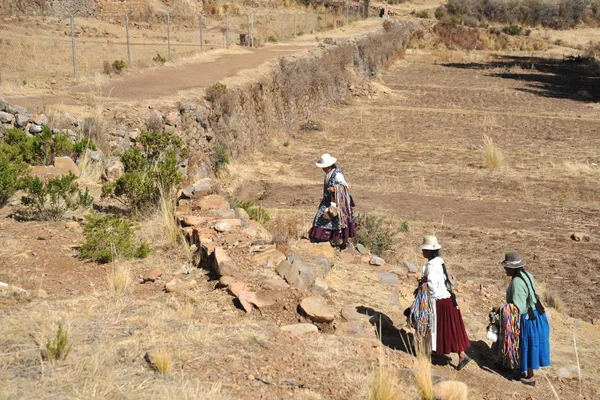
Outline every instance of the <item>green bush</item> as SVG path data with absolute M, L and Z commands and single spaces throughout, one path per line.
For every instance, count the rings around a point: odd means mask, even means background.
M 214 168 L 217 173 L 221 168 L 230 163 L 230 159 L 225 145 L 221 142 L 216 142 L 215 147 L 215 153 Z
M 253 201 L 242 202 L 236 199 L 231 199 L 230 204 L 233 209 L 238 208 L 244 209 L 247 213 L 250 219 L 254 220 L 262 224 L 270 221 L 271 217 L 267 210 L 260 206 L 256 206 Z
M 382 255 L 391 249 L 395 235 L 394 230 L 390 223 L 384 217 L 371 214 L 359 214 L 355 217 L 355 221 L 357 229 L 357 242 L 370 249 L 373 254 Z
M 102 197 L 113 197 L 137 212 L 142 212 L 158 205 L 161 193 L 170 193 L 183 181 L 184 177 L 179 171 L 179 159 L 188 157 L 188 153 L 181 138 L 170 134 L 159 132 L 149 132 L 143 131 L 138 140 L 139 145 L 124 152 L 121 157 L 124 167 L 124 174 L 116 181 L 102 186 Z
M 25 190 L 28 195 L 22 196 L 22 202 L 25 207 L 25 212 L 34 218 L 44 220 L 51 220 L 60 219 L 67 210 L 74 210 L 80 207 L 91 207 L 93 200 L 87 189 L 84 192 L 80 191 L 77 182 L 77 177 L 70 172 L 69 175 L 51 178 L 45 181 L 36 176 L 28 176 L 22 179 L 18 188 Z
M 86 242 L 78 249 L 80 259 L 90 259 L 99 263 L 107 263 L 113 261 L 115 257 L 132 258 L 145 258 L 150 252 L 150 246 L 145 242 L 136 242 L 134 235 L 136 228 L 132 222 L 125 218 L 114 215 L 109 215 L 104 217 L 93 214 L 88 217 L 84 230 L 84 234 L 86 238 Z
M 162 56 L 158 53 L 156 55 L 152 60 L 156 63 L 161 64 L 165 64 L 166 62 L 166 58 Z
M 205 91 L 205 99 L 211 102 L 214 102 L 227 93 L 227 88 L 225 84 L 218 82 L 213 85 L 208 87 Z
M 42 351 L 42 357 L 46 360 L 53 362 L 59 360 L 64 360 L 67 356 L 71 350 L 72 346 L 68 342 L 68 336 L 66 331 L 64 331 L 61 323 L 59 323 L 57 332 L 55 337 L 52 341 L 48 340 L 45 347 Z
M 73 144 L 72 154 L 72 158 L 76 159 L 81 155 L 88 149 L 93 151 L 97 151 L 97 147 L 93 140 L 89 138 L 86 138 L 75 141 Z
M 13 148 L 0 143 L 0 207 L 4 206 L 10 198 L 19 188 L 20 179 L 28 173 L 27 164 L 22 159 L 21 155 L 15 152 Z
M 521 26 L 514 24 L 510 24 L 503 27 L 502 30 L 505 33 L 512 36 L 516 36 L 521 34 L 522 28 Z
M 126 63 L 122 59 L 120 60 L 115 60 L 112 65 L 112 69 L 113 69 L 115 73 L 119 74 L 123 71 L 122 70 L 126 68 Z

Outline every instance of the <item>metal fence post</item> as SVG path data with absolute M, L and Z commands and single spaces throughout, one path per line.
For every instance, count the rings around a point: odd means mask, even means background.
M 316 32 L 318 35 L 319 29 L 319 24 L 318 9 L 316 11 Z
M 265 42 L 268 43 L 269 41 L 269 34 L 268 36 L 269 30 L 269 15 L 267 12 L 266 17 L 266 31 L 265 29 L 266 38 Z
M 324 24 L 325 22 L 324 30 L 325 32 L 328 28 L 327 20 L 328 18 L 327 19 L 328 16 L 327 7 L 325 7 L 325 17 L 324 17 L 325 19 Z
M 126 32 L 127 52 L 127 56 L 128 60 L 127 65 L 130 69 L 131 66 L 131 61 L 130 42 L 129 29 L 128 24 L 129 26 L 128 19 L 128 15 L 125 16 L 126 22 Z
M 225 40 L 225 45 L 228 50 L 229 47 L 229 19 L 227 14 L 226 16 L 226 23 Z
M 199 14 L 199 31 L 200 37 L 199 35 L 200 41 L 200 50 L 202 53 L 203 49 L 203 18 L 201 14 Z
M 250 14 L 248 14 L 247 17 L 247 30 L 248 32 L 246 42 L 246 47 L 250 47 Z
M 170 32 L 170 24 L 171 20 L 170 17 L 170 13 L 167 13 L 167 33 L 168 51 L 168 61 L 171 61 L 171 51 Z
M 294 38 L 297 37 L 297 15 L 295 12 L 294 17 Z
M 251 46 L 253 47 L 255 46 L 254 39 L 254 18 L 255 16 L 253 12 L 251 20 Z
M 346 8 L 346 25 L 349 25 L 349 9 L 347 5 Z
M 74 27 L 74 18 L 72 14 L 70 17 L 71 32 L 72 44 L 73 69 L 74 73 L 74 78 L 77 78 L 77 73 L 76 52 L 75 42 Z
M 308 14 L 310 13 L 306 12 L 305 15 L 305 30 L 306 34 L 309 34 L 309 29 Z
M 281 36 L 280 40 L 283 41 L 284 41 L 285 36 L 284 35 L 284 15 L 282 12 L 281 17 Z

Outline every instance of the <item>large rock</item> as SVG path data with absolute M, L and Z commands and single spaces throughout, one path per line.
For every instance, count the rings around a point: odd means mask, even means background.
M 236 265 L 231 261 L 224 261 L 220 263 L 219 262 L 216 272 L 217 272 L 219 276 L 239 276 L 239 267 Z
M 184 282 L 177 278 L 175 278 L 169 282 L 165 285 L 165 290 L 168 292 L 181 292 L 186 291 L 193 288 L 197 285 L 197 282 L 194 280 Z
M 414 274 L 418 273 L 418 269 L 413 263 L 406 261 L 405 260 L 404 265 L 407 269 L 409 274 Z
M 468 388 L 466 384 L 462 382 L 456 381 L 444 381 L 438 383 L 433 386 L 433 399 L 438 400 L 468 400 Z
M 355 307 L 351 307 L 347 306 L 347 307 L 342 308 L 341 313 L 342 317 L 347 321 L 349 322 L 354 321 L 362 321 L 367 319 L 367 317 L 363 314 L 361 314 L 357 312 Z
M 314 259 L 321 256 L 327 258 L 332 266 L 335 261 L 335 251 L 333 247 L 328 242 L 318 243 L 312 243 L 307 240 L 299 240 L 290 250 L 290 254 L 298 257 L 304 259 Z
M 248 291 L 252 288 L 245 283 L 240 281 L 237 281 L 228 285 L 230 286 L 228 287 L 229 291 L 233 296 L 238 297 L 239 297 L 239 294 L 243 291 Z
M 280 263 L 285 260 L 286 256 L 275 248 L 271 248 L 263 252 L 258 253 L 253 256 L 253 260 L 256 265 L 261 266 L 279 266 Z
M 154 282 L 160 277 L 163 275 L 163 271 L 157 268 L 155 268 L 151 270 L 147 272 L 146 272 L 142 278 L 142 282 Z
M 268 290 L 284 290 L 289 288 L 289 284 L 285 281 L 282 279 L 278 278 L 272 278 L 274 279 L 269 279 L 265 280 L 262 284 L 262 287 Z
M 250 220 L 248 213 L 242 208 L 236 208 L 235 210 L 235 214 L 237 218 L 241 220 L 242 226 L 244 228 L 248 227 L 248 224 Z
M 185 197 L 189 198 L 200 199 L 203 197 L 212 193 L 215 185 L 213 180 L 209 178 L 205 178 L 198 181 L 192 185 L 184 188 L 182 192 Z
M 574 232 L 570 237 L 573 241 L 582 242 L 588 242 L 591 240 L 590 236 L 584 233 L 578 232 Z
M 369 265 L 380 266 L 384 266 L 386 263 L 384 259 L 380 257 L 376 256 L 372 256 L 369 262 L 371 264 Z
M 208 195 L 199 200 L 199 205 L 202 210 L 218 210 L 220 209 L 225 210 L 230 208 L 229 204 L 222 196 L 216 195 Z
M 194 227 L 203 223 L 207 222 L 208 219 L 206 217 L 202 217 L 193 215 L 184 215 L 181 222 L 184 226 L 188 226 Z
M 303 312 L 314 322 L 331 322 L 335 319 L 335 314 L 333 310 L 328 306 L 326 301 L 321 295 L 316 295 L 303 299 L 300 305 Z
M 398 285 L 399 283 L 398 276 L 395 274 L 391 272 L 379 272 L 378 274 L 380 278 L 381 283 L 385 285 Z
M 8 113 L 1 111 L 0 112 L 0 123 L 8 124 L 12 124 L 14 122 L 15 118 L 13 114 Z
M 29 116 L 21 114 L 17 114 L 14 121 L 15 127 L 20 128 L 24 128 L 30 121 L 30 120 Z
M 58 168 L 62 173 L 62 174 L 67 175 L 71 173 L 78 177 L 81 175 L 79 168 L 71 158 L 67 156 L 62 157 L 54 157 L 54 167 Z
M 124 165 L 120 160 L 116 159 L 109 159 L 104 169 L 103 173 L 103 177 L 106 181 L 110 182 L 114 182 L 120 178 L 124 173 Z
M 215 221 L 214 226 L 213 224 L 214 228 L 217 232 L 226 232 L 230 231 L 236 227 L 241 227 L 241 221 L 238 219 L 221 219 L 223 220 L 219 220 Z
M 294 324 L 282 326 L 280 329 L 285 332 L 289 333 L 293 336 L 299 336 L 310 333 L 318 333 L 318 329 L 315 325 L 307 323 L 301 323 L 299 324 Z
M 31 118 L 32 121 L 37 125 L 48 125 L 49 121 L 48 117 L 44 114 L 34 114 Z
M 299 277 L 299 272 L 297 267 L 292 265 L 288 260 L 282 260 L 276 268 L 276 271 L 289 285 L 294 286 L 297 284 Z
M 62 176 L 62 171 L 54 166 L 32 166 L 30 169 L 30 174 L 44 180 L 56 177 Z

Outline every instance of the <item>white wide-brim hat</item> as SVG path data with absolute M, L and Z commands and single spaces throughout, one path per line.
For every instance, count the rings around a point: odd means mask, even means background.
M 438 242 L 436 236 L 425 236 L 423 239 L 423 244 L 419 246 L 419 249 L 424 250 L 438 250 L 442 248 L 442 247 Z
M 333 165 L 337 162 L 337 159 L 329 154 L 327 153 L 326 153 L 321 156 L 320 160 L 316 162 L 316 166 L 320 168 L 324 168 L 329 167 Z

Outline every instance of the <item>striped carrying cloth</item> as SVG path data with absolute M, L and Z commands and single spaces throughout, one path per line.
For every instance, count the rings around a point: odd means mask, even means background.
M 499 317 L 500 327 L 498 349 L 500 354 L 503 366 L 512 369 L 517 369 L 520 363 L 519 356 L 520 319 L 520 314 L 518 308 L 513 304 L 506 304 L 499 309 L 500 319 Z
M 431 330 L 432 335 L 435 331 L 435 314 L 434 303 L 429 293 L 427 282 L 424 282 L 419 285 L 416 292 L 415 299 L 410 310 L 410 318 L 417 335 L 423 337 L 427 334 L 428 329 Z

